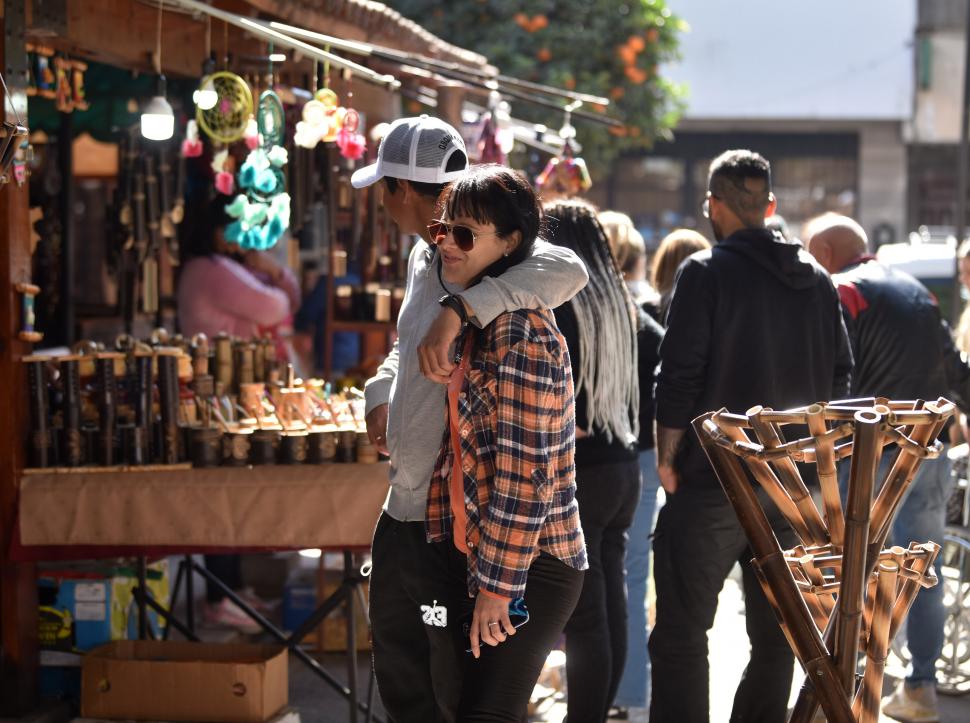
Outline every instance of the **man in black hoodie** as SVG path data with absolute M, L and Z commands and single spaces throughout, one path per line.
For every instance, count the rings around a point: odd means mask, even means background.
M 727 151 L 712 162 L 704 208 L 718 243 L 712 250 L 695 253 L 682 264 L 669 310 L 656 391 L 657 469 L 668 498 L 657 522 L 654 541 L 657 618 L 649 643 L 652 666 L 651 721 L 686 723 L 709 720 L 707 634 L 713 623 L 719 591 L 735 561 L 741 564 L 751 657 L 735 696 L 731 721 L 784 721 L 795 660 L 750 564 L 752 555 L 741 527 L 696 437 L 687 428 L 699 414 L 722 408 L 741 413 L 758 404 L 778 409 L 846 396 L 853 362 L 837 294 L 828 275 L 800 246 L 765 228 L 765 218 L 775 212 L 768 161 L 749 150 Z M 796 544 L 795 536 L 761 489 L 757 493 L 784 548 Z

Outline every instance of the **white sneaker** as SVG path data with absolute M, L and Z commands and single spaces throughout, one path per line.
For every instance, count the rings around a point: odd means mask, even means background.
M 908 686 L 905 681 L 901 681 L 892 695 L 883 703 L 882 712 L 886 715 L 904 723 L 938 723 L 940 719 L 937 704 L 936 685 L 930 684 L 914 687 Z
M 204 609 L 204 619 L 206 623 L 217 626 L 233 628 L 244 634 L 253 635 L 262 632 L 262 627 L 247 615 L 234 603 L 228 598 L 223 598 L 219 603 L 207 604 Z

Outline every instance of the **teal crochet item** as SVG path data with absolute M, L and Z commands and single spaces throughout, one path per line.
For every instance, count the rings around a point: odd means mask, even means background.
M 224 231 L 227 241 L 237 244 L 244 249 L 264 250 L 273 247 L 283 236 L 290 224 L 290 197 L 285 191 L 286 179 L 282 169 L 288 160 L 287 151 L 279 145 L 270 143 L 269 147 L 262 147 L 252 150 L 241 167 L 237 179 L 238 186 L 241 191 L 226 208 L 226 212 L 235 220 Z

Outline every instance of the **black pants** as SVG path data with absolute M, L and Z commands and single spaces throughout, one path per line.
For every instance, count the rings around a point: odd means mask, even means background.
M 567 720 L 571 723 L 602 723 L 614 698 L 621 679 L 627 651 L 627 611 L 624 564 L 627 536 L 639 500 L 640 486 L 639 460 L 635 458 L 625 462 L 577 466 L 577 497 L 589 560 L 589 567 L 578 604 L 566 627 L 568 706 Z
M 752 653 L 736 693 L 730 721 L 742 723 L 781 723 L 785 721 L 795 659 L 750 563 L 752 553 L 733 509 L 720 489 L 691 490 L 689 483 L 668 498 L 659 515 L 654 535 L 654 575 L 657 598 L 657 618 L 648 643 L 652 669 L 650 721 L 654 723 L 706 723 L 709 719 L 709 671 L 707 634 L 713 624 L 720 590 L 735 561 L 740 563 L 742 569 L 746 627 Z M 786 521 L 759 488 L 758 497 L 784 550 L 793 546 L 797 541 Z
M 204 555 L 205 568 L 218 578 L 233 591 L 238 591 L 242 589 L 243 585 L 241 567 L 241 559 L 239 555 L 233 554 L 231 555 Z M 225 597 L 222 591 L 206 579 L 206 589 L 207 601 L 213 604 L 221 602 Z
M 531 620 L 498 647 L 484 646 L 477 661 L 466 651 L 468 644 L 460 624 L 474 610 L 474 600 L 466 594 L 466 559 L 450 541 L 430 544 L 425 541 L 424 522 L 398 522 L 384 513 L 378 522 L 372 548 L 373 567 L 370 586 L 370 617 L 372 628 L 374 665 L 381 699 L 391 721 L 423 723 L 459 721 L 525 721 L 528 701 L 549 651 L 555 644 L 579 596 L 584 574 L 543 553 L 531 565 L 525 597 Z

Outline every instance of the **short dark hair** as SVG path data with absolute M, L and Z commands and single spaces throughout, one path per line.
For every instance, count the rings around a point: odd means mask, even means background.
M 186 219 L 192 219 L 191 223 L 186 225 L 186 234 L 183 238 L 182 253 L 186 257 L 212 256 L 215 252 L 215 239 L 217 231 L 231 224 L 234 220 L 226 211 L 226 204 L 232 200 L 222 195 L 217 195 L 210 200 L 204 199 L 195 199 L 187 210 Z
M 709 174 L 708 188 L 711 194 L 726 204 L 746 226 L 757 226 L 763 224 L 765 212 L 770 202 L 771 182 L 770 164 L 763 156 L 750 150 L 738 149 L 724 152 L 711 162 Z M 752 188 L 746 183 L 749 179 L 756 182 L 756 187 Z
M 448 184 L 439 184 L 418 182 L 408 180 L 412 188 L 421 195 L 437 199 Z M 464 170 L 467 166 L 467 158 L 464 152 L 457 150 L 451 154 L 446 164 L 445 171 L 452 172 Z M 396 193 L 400 179 L 386 176 L 383 179 L 386 185 L 388 191 L 392 194 Z
M 486 269 L 481 276 L 499 276 L 509 268 L 523 261 L 531 255 L 536 239 L 542 231 L 544 215 L 537 194 L 527 179 L 518 171 L 496 164 L 485 164 L 471 167 L 466 174 L 447 186 L 440 200 L 441 211 L 450 218 L 469 217 L 480 223 L 493 223 L 498 235 L 504 237 L 519 230 L 522 240 L 509 255 L 501 258 Z

